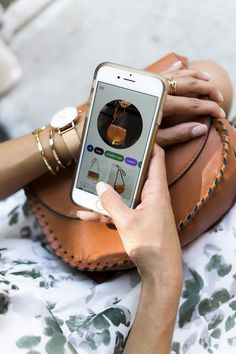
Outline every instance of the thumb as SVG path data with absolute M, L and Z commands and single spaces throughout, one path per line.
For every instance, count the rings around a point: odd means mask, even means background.
M 121 197 L 109 184 L 102 182 L 98 182 L 96 186 L 97 192 L 98 195 L 103 208 L 106 209 L 115 223 L 115 224 L 119 224 L 127 215 L 127 212 L 130 212 L 130 208 L 124 203 Z

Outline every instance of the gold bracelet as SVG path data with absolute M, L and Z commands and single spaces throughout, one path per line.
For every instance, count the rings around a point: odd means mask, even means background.
M 43 127 L 35 130 L 32 133 L 34 136 L 36 140 L 38 149 L 45 164 L 50 172 L 54 175 L 56 175 L 56 172 L 49 163 L 45 153 L 42 146 L 39 136 L 39 133 L 43 131 L 46 127 L 44 125 Z M 58 167 L 59 169 L 59 166 Z
M 52 128 L 50 128 L 49 133 L 49 144 L 51 148 L 53 155 L 57 163 L 60 167 L 65 168 L 70 165 L 70 161 L 69 164 L 65 166 L 60 159 L 56 151 L 53 138 L 53 132 Z

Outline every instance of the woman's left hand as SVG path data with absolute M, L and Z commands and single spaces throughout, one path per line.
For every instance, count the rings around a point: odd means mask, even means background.
M 180 70 L 168 71 L 159 74 L 167 81 L 167 88 L 169 85 L 168 80 L 172 79 L 175 83 L 175 90 L 174 95 L 168 94 L 167 97 L 164 108 L 163 119 L 172 119 L 177 116 L 183 117 L 187 120 L 194 120 L 194 118 L 205 115 L 209 115 L 213 117 L 218 117 L 225 118 L 226 116 L 225 112 L 220 106 L 224 100 L 224 99 L 220 91 L 216 87 L 208 74 L 199 70 L 189 69 L 184 69 Z
M 197 70 L 184 69 L 181 67 L 174 66 L 174 70 L 171 69 L 159 75 L 167 80 L 171 76 L 176 82 L 176 96 L 168 95 L 165 103 L 163 115 L 163 120 L 169 119 L 169 120 L 173 119 L 177 116 L 185 117 L 191 121 L 175 125 L 169 128 L 159 129 L 156 140 L 157 144 L 162 147 L 174 144 L 185 142 L 197 137 L 207 134 L 208 129 L 206 125 L 194 121 L 195 116 L 197 118 L 200 116 L 209 115 L 217 117 L 225 117 L 225 114 L 219 104 L 223 99 L 222 95 L 212 83 L 208 74 Z M 85 221 L 99 221 L 103 223 L 110 223 L 111 219 L 95 212 L 87 211 L 78 211 L 78 217 Z M 209 100 L 203 98 L 207 96 Z

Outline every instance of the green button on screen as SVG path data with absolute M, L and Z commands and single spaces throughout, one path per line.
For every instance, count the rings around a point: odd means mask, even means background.
M 124 156 L 110 151 L 109 150 L 105 152 L 105 156 L 111 159 L 121 162 L 124 160 Z

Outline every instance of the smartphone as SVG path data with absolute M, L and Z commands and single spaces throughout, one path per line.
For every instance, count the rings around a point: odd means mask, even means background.
M 121 196 L 126 205 L 133 208 L 138 204 L 142 188 L 145 181 L 148 164 L 150 159 L 158 128 L 161 122 L 163 107 L 167 93 L 165 82 L 161 77 L 147 72 L 110 63 L 102 63 L 96 69 L 91 90 L 82 142 L 78 158 L 72 192 L 72 200 L 78 205 L 105 215 L 110 215 L 102 207 L 96 192 L 96 185 L 98 181 L 103 181 L 111 185 Z

